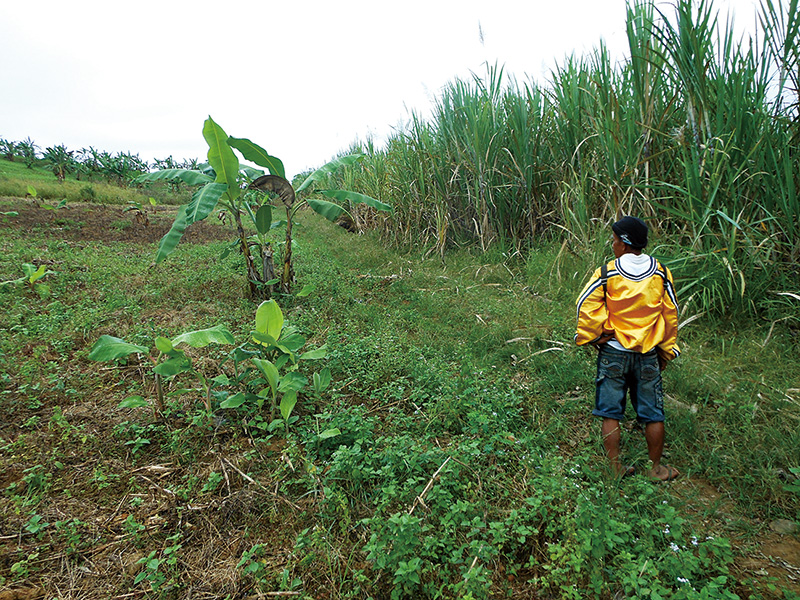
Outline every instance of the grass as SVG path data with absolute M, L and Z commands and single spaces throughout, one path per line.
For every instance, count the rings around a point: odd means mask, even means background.
M 688 476 L 673 485 L 657 486 L 640 476 L 618 482 L 605 471 L 597 425 L 591 420 L 593 355 L 572 346 L 574 298 L 603 248 L 575 254 L 543 244 L 527 257 L 462 250 L 435 257 L 383 247 L 375 234 L 356 236 L 304 212 L 296 236 L 295 265 L 300 283 L 316 285 L 310 298 L 277 297 L 289 322 L 299 328 L 312 346 L 327 344 L 333 384 L 324 394 L 302 394 L 289 432 L 271 427 L 254 405 L 219 410 L 207 421 L 195 393 L 176 393 L 197 383 L 182 377 L 169 385 L 165 418 L 154 419 L 150 407 L 119 408 L 125 397 L 156 395 L 147 362 L 93 363 L 87 352 L 102 333 L 149 346 L 155 338 L 224 323 L 239 341 L 251 330 L 256 306 L 247 299 L 240 255 L 219 259 L 225 244 L 181 244 L 162 266 L 152 267 L 155 245 L 62 240 L 49 231 L 22 231 L 6 220 L 0 255 L 0 280 L 16 278 L 21 263 L 48 264 L 50 293 L 42 297 L 24 288 L 0 289 L 0 433 L 0 543 L 6 559 L 0 566 L 0 590 L 35 589 L 64 598 L 103 598 L 126 594 L 168 598 L 193 596 L 244 597 L 272 591 L 331 598 L 638 597 L 687 598 L 780 597 L 768 585 L 796 592 L 788 578 L 768 580 L 748 569 L 773 518 L 798 519 L 799 497 L 784 487 L 798 463 L 796 330 L 788 323 L 721 322 L 700 317 L 682 329 L 684 356 L 665 373 L 669 416 L 667 457 Z M 209 378 L 233 372 L 223 350 L 192 350 L 194 365 Z M 626 459 L 645 467 L 644 438 L 631 426 L 624 435 Z

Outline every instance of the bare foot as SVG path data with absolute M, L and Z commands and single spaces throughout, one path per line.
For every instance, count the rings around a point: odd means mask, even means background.
M 676 479 L 680 476 L 680 472 L 672 466 L 666 465 L 659 465 L 658 467 L 650 471 L 650 477 L 655 480 L 662 481 L 671 481 Z
M 612 462 L 611 466 L 613 474 L 617 477 L 623 478 L 632 476 L 636 474 L 636 470 L 635 466 L 629 465 L 624 465 L 618 462 Z

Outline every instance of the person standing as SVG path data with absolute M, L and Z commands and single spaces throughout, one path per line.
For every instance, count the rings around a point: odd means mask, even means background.
M 632 475 L 636 468 L 623 465 L 620 459 L 620 423 L 625 417 L 626 400 L 629 395 L 638 420 L 644 427 L 650 463 L 649 477 L 666 482 L 681 475 L 674 467 L 662 463 L 665 434 L 662 379 L 661 372 L 680 352 L 677 342 L 678 305 L 671 273 L 654 258 L 643 252 L 648 240 L 648 227 L 641 219 L 627 215 L 612 225 L 612 249 L 616 259 L 597 269 L 577 300 L 577 331 L 575 340 L 578 345 L 591 345 L 598 349 L 595 406 L 592 414 L 602 419 L 601 431 L 605 450 L 615 473 L 621 476 Z

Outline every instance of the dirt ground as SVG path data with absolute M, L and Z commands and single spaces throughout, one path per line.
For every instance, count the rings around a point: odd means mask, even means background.
M 0 198 L 0 212 L 15 212 L 19 215 L 0 223 L 0 227 L 10 227 L 51 232 L 53 236 L 70 241 L 85 241 L 149 243 L 156 243 L 169 231 L 175 215 L 176 207 L 162 206 L 147 206 L 144 211 L 128 210 L 122 206 L 103 206 L 88 204 L 72 204 L 59 209 L 46 208 L 47 202 L 6 198 Z M 232 240 L 235 234 L 230 224 L 224 224 L 214 215 L 205 220 L 191 225 L 184 234 L 181 243 L 201 243 Z

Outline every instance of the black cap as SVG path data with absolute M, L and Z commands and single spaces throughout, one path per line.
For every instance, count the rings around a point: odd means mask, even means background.
M 635 249 L 641 249 L 646 247 L 648 242 L 648 227 L 641 219 L 631 216 L 625 216 L 612 225 L 612 229 L 623 242 Z

